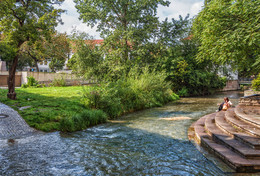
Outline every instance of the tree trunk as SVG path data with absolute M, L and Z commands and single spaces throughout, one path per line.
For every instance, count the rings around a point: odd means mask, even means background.
M 37 59 L 38 58 L 34 57 L 33 58 L 35 62 L 35 66 L 38 73 L 39 72 L 39 68 L 37 62 L 38 64 Z
M 7 97 L 10 99 L 14 100 L 16 99 L 15 86 L 15 74 L 18 62 L 18 55 L 19 51 L 18 51 L 12 62 L 12 65 L 10 65 L 9 70 L 8 85 L 8 90 Z M 20 41 L 17 46 L 17 48 L 21 48 L 20 47 L 23 43 L 24 42 Z
M 7 97 L 10 99 L 14 100 L 16 99 L 15 86 L 15 75 L 16 69 L 18 62 L 18 53 L 13 60 L 12 64 L 9 69 L 8 85 L 8 92 Z

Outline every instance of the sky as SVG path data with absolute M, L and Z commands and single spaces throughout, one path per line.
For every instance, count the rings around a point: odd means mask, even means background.
M 169 6 L 169 7 L 158 6 L 157 15 L 161 21 L 166 19 L 165 18 L 171 19 L 173 18 L 175 19 L 179 19 L 179 15 L 186 17 L 187 14 L 190 14 L 190 17 L 194 17 L 201 10 L 204 3 L 204 0 L 168 0 L 171 2 Z M 65 0 L 63 4 L 59 7 L 67 11 L 61 16 L 64 23 L 63 25 L 58 25 L 56 29 L 60 32 L 64 33 L 71 34 L 72 30 L 75 28 L 79 31 L 85 32 L 92 36 L 96 39 L 100 39 L 101 38 L 98 32 L 96 32 L 96 27 L 91 28 L 78 19 L 79 15 L 75 7 L 75 3 L 71 0 Z

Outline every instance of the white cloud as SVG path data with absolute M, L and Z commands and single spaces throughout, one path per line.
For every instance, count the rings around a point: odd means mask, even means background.
M 61 17 L 64 23 L 63 25 L 59 24 L 56 29 L 60 32 L 64 33 L 65 31 L 67 34 L 71 34 L 72 30 L 75 28 L 79 31 L 83 32 L 83 31 L 87 33 L 95 38 L 100 38 L 99 32 L 96 32 L 96 27 L 92 28 L 78 19 L 79 17 L 79 15 L 75 7 L 75 2 L 74 4 L 73 0 L 65 0 L 63 4 L 59 8 L 66 10 L 65 14 L 64 12 Z
M 195 16 L 196 15 L 200 12 L 202 8 L 204 3 L 203 2 L 203 1 L 195 3 L 191 6 L 190 12 L 191 16 Z
M 167 7 L 159 6 L 158 11 L 158 16 L 160 20 L 164 20 L 167 16 L 168 19 L 175 18 L 173 19 L 178 19 L 180 14 L 182 17 L 186 17 L 187 13 L 188 15 L 189 13 L 191 18 L 195 16 L 202 8 L 204 0 L 170 0 L 171 4 Z
M 69 35 L 73 29 L 74 28 L 75 28 L 80 31 L 85 32 L 97 39 L 101 38 L 100 37 L 100 33 L 96 31 L 96 27 L 92 28 L 84 23 L 78 19 L 79 15 L 75 7 L 75 3 L 71 0 L 65 0 L 63 4 L 58 8 L 61 8 L 67 11 L 66 13 L 62 14 L 62 19 L 64 23 L 64 25 L 59 25 L 56 29 L 60 32 L 65 32 Z M 184 17 L 189 13 L 191 17 L 195 16 L 202 8 L 204 0 L 170 0 L 171 4 L 167 7 L 159 6 L 157 14 L 160 20 L 164 20 L 167 16 L 169 20 L 170 19 L 173 18 L 178 19 L 180 14 L 183 18 Z

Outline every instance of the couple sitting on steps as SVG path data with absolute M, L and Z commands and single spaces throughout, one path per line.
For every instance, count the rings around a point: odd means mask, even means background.
M 220 104 L 219 105 L 218 103 L 219 107 L 218 111 L 222 111 L 220 110 L 226 111 L 230 106 L 231 108 L 232 104 L 230 100 L 229 101 L 228 97 L 224 97 L 224 102 Z

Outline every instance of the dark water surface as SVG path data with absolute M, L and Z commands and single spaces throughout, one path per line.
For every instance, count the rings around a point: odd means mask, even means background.
M 184 98 L 175 103 L 171 103 L 163 107 L 151 109 L 130 114 L 114 121 L 91 128 L 84 131 L 66 134 L 57 132 L 45 134 L 39 134 L 21 139 L 16 139 L 14 143 L 4 140 L 0 140 L 0 175 L 53 175 L 57 176 L 64 175 L 159 175 L 210 175 L 214 176 L 221 175 L 228 175 L 215 166 L 212 162 L 205 158 L 187 138 L 187 130 L 191 124 L 204 115 L 216 111 L 218 103 L 222 102 L 224 96 L 229 96 L 234 105 L 238 104 L 239 97 L 244 96 L 239 92 L 227 92 L 205 97 Z M 166 120 L 177 116 L 177 120 Z

